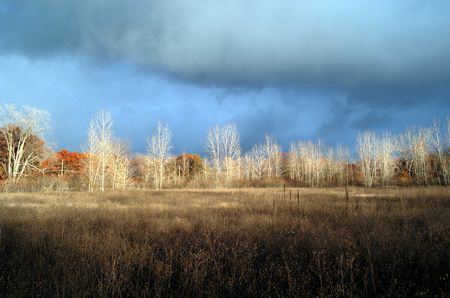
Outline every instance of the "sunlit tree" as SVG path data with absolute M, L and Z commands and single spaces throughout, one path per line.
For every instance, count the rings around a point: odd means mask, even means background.
M 172 147 L 171 141 L 172 135 L 171 131 L 166 124 L 162 124 L 162 123 L 158 121 L 156 131 L 148 141 L 149 162 L 153 162 L 153 174 L 155 186 L 158 189 L 162 189 L 165 175 L 165 165 L 170 155 L 170 151 Z
M 111 113 L 106 111 L 100 110 L 91 121 L 88 131 L 88 141 L 85 149 L 87 153 L 86 165 L 89 184 L 88 187 L 89 191 L 93 191 L 97 189 L 103 192 L 105 190 L 107 179 L 107 170 L 109 159 L 113 153 L 114 148 L 113 143 L 113 133 L 112 128 L 113 122 Z
M 373 187 L 376 177 L 378 164 L 376 163 L 379 161 L 377 157 L 378 147 L 378 142 L 376 136 L 373 132 L 369 131 L 365 131 L 364 133 L 358 135 L 357 140 L 357 151 L 360 158 L 361 169 L 364 179 L 364 185 L 367 187 Z
M 220 179 L 223 175 L 227 181 L 238 177 L 240 172 L 240 157 L 241 153 L 240 144 L 240 137 L 236 125 L 228 123 L 222 126 L 216 125 L 211 128 L 208 133 L 207 145 L 206 146 L 210 159 L 213 163 L 213 167 L 218 178 Z
M 45 144 L 43 140 L 45 132 L 49 129 L 49 114 L 47 111 L 27 106 L 18 109 L 13 105 L 0 105 L 0 149 L 3 153 L 0 157 L 0 162 L 7 179 L 13 182 L 20 180 L 28 171 L 39 170 L 38 166 L 44 157 L 44 148 Z

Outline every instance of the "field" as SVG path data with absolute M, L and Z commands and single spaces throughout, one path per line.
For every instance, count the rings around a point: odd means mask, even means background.
M 446 188 L 350 189 L 337 188 L 333 189 L 281 189 L 136 191 L 99 193 L 0 194 L 0 296 L 236 296 L 450 296 L 450 194 Z

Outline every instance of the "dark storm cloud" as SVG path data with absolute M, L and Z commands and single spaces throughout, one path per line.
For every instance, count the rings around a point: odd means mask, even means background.
M 205 136 L 208 124 L 234 121 L 239 125 L 246 147 L 261 140 L 266 132 L 278 137 L 287 150 L 288 142 L 300 138 L 324 138 L 334 143 L 354 141 L 346 137 L 368 128 L 388 129 L 431 120 L 433 116 L 444 116 L 450 109 L 450 2 L 442 0 L 429 1 L 421 0 L 376 1 L 230 0 L 226 1 L 212 0 L 188 1 L 166 0 L 39 0 L 0 0 L 0 58 L 22 56 L 34 61 L 51 61 L 37 76 L 51 76 L 59 91 L 64 80 L 64 70 L 51 70 L 53 64 L 60 59 L 81 62 L 101 70 L 100 80 L 76 71 L 66 78 L 68 96 L 57 94 L 55 98 L 85 97 L 89 112 L 105 105 L 130 122 L 144 111 L 169 122 L 178 133 L 180 147 L 191 142 L 186 149 L 199 148 L 204 139 L 193 140 L 188 132 L 182 133 L 191 121 L 186 119 L 185 111 L 190 109 L 196 120 L 189 129 Z M 130 66 L 139 75 L 125 78 L 131 71 L 116 69 L 115 64 Z M 146 134 L 143 127 L 136 126 L 130 131 L 142 139 Z M 148 81 L 139 82 L 141 73 L 157 81 L 157 85 L 148 86 Z M 52 93 L 51 88 L 36 85 L 35 89 L 45 96 Z M 4 70 L 5 82 L 8 75 Z
M 146 1 L 96 0 L 60 1 L 50 0 L 2 0 L 0 23 L 0 49 L 5 53 L 19 53 L 33 57 L 52 55 L 56 53 L 75 53 L 95 59 L 120 59 L 149 70 L 166 72 L 177 77 L 199 83 L 229 86 L 288 85 L 305 86 L 314 85 L 349 88 L 356 85 L 375 86 L 425 86 L 435 82 L 449 83 L 450 73 L 450 1 L 401 0 L 397 1 L 306 1 L 232 0 L 186 1 L 164 0 Z
M 426 118 L 428 123 L 435 116 L 439 116 L 443 117 L 447 116 L 450 108 L 450 86 L 445 84 L 433 84 L 427 88 L 422 86 L 411 86 L 407 88 L 403 86 L 392 86 L 366 87 L 360 86 L 349 90 L 348 94 L 339 100 L 332 100 L 332 117 L 320 129 L 325 133 L 331 133 L 343 128 L 346 124 L 349 129 L 359 130 L 372 129 L 377 129 L 388 130 L 398 122 L 398 115 L 412 113 L 417 109 L 421 110 L 421 114 L 413 117 L 407 122 L 410 124 L 418 124 Z

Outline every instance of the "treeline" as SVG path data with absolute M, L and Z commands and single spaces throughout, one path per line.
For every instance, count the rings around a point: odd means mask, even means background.
M 0 115 L 0 176 L 4 191 L 25 190 L 79 190 L 100 191 L 120 189 L 136 189 L 243 187 L 262 187 L 279 186 L 285 184 L 302 187 L 326 187 L 360 185 L 368 187 L 398 185 L 414 185 L 418 186 L 437 185 L 448 186 L 450 182 L 450 119 L 444 122 L 434 121 L 433 126 L 428 128 L 409 128 L 403 134 L 396 136 L 386 133 L 378 135 L 370 131 L 361 132 L 357 137 L 356 149 L 358 158 L 354 159 L 346 146 L 329 147 L 319 141 L 293 142 L 285 152 L 272 136 L 266 136 L 262 144 L 256 144 L 247 152 L 241 152 L 239 132 L 234 124 L 216 125 L 209 129 L 205 156 L 186 153 L 176 156 L 172 156 L 172 133 L 167 125 L 159 122 L 153 134 L 147 141 L 147 154 L 131 154 L 128 142 L 115 138 L 113 130 L 113 120 L 109 112 L 101 111 L 91 120 L 86 143 L 81 153 L 64 150 L 52 152 L 45 141 L 44 134 L 48 130 L 49 112 L 30 107 L 17 108 L 11 105 L 2 105 Z

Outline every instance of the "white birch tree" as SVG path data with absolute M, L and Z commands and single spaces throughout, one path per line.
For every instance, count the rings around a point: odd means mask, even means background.
M 396 159 L 395 161 L 396 156 L 397 148 L 395 140 L 388 132 L 385 132 L 381 138 L 376 141 L 378 144 L 377 148 L 378 162 L 381 184 L 383 186 L 387 186 L 394 173 L 395 169 Z
M 252 147 L 252 149 L 247 154 L 249 158 L 247 162 L 250 163 L 251 169 L 251 178 L 254 179 L 260 179 L 264 177 L 267 172 L 266 173 L 267 167 L 266 169 L 267 157 L 267 153 L 265 150 L 264 146 L 260 145 L 261 144 L 257 144 Z
M 206 148 L 216 173 L 216 178 L 221 179 L 223 174 L 226 181 L 229 181 L 240 176 L 240 157 L 241 153 L 240 144 L 240 138 L 235 124 L 228 123 L 222 126 L 216 125 L 209 129 Z
M 124 190 L 128 187 L 129 181 L 131 175 L 130 166 L 131 161 L 129 157 L 129 145 L 123 141 L 117 140 L 113 142 L 113 153 L 110 160 L 111 166 L 110 164 L 111 187 L 113 190 L 117 189 Z
M 348 169 L 350 161 L 350 152 L 348 147 L 345 147 L 341 145 L 338 145 L 337 149 L 337 153 L 338 171 L 338 180 L 337 184 L 341 186 L 348 186 L 349 182 L 348 175 Z
M 413 176 L 416 184 L 421 185 L 428 185 L 429 181 L 429 162 L 428 158 L 429 156 L 430 142 L 432 134 L 432 130 L 429 128 L 408 128 L 405 133 L 401 135 L 399 139 L 400 147 L 400 157 L 406 162 L 409 173 Z
M 170 151 L 172 147 L 171 141 L 172 135 L 171 131 L 166 124 L 162 124 L 162 123 L 158 121 L 156 131 L 148 141 L 148 151 L 150 160 L 153 160 L 154 177 L 154 181 L 156 189 L 161 189 L 163 186 L 165 174 L 165 165 L 170 155 Z
M 434 164 L 435 168 L 435 172 L 438 178 L 439 184 L 442 185 L 449 186 L 450 180 L 449 181 L 450 167 L 450 161 L 447 155 L 450 152 L 446 152 L 449 146 L 448 140 L 446 140 L 445 132 L 443 133 L 440 128 L 441 122 L 435 119 L 433 123 L 432 132 L 432 142 L 434 154 L 436 155 L 436 160 Z M 448 128 L 450 122 L 448 118 L 446 124 Z M 446 134 L 448 135 L 448 129 Z
M 362 173 L 364 178 L 364 185 L 367 187 L 373 187 L 377 174 L 377 157 L 378 147 L 377 149 L 378 142 L 376 137 L 374 133 L 370 131 L 366 131 L 363 133 L 358 135 L 357 140 L 357 151 L 360 158 L 361 166 Z
M 221 137 L 222 139 L 221 133 L 222 129 L 220 125 L 215 124 L 217 125 L 215 125 L 209 129 L 206 148 L 215 171 L 217 175 L 221 175 L 221 159 L 223 158 Z
M 85 150 L 88 154 L 88 157 L 86 161 L 88 181 L 88 190 L 93 192 L 96 188 L 102 192 L 105 191 L 106 187 L 108 171 L 107 172 L 109 159 L 113 153 L 114 149 L 113 142 L 113 133 L 112 128 L 113 122 L 111 113 L 103 110 L 100 110 L 91 121 L 88 131 L 88 142 Z
M 266 135 L 265 137 L 265 141 L 263 145 L 264 153 L 265 151 L 266 161 L 266 174 L 268 178 L 277 177 L 279 177 L 280 173 L 281 151 L 281 149 L 273 137 Z
M 38 146 L 43 146 L 43 143 L 39 144 L 38 140 L 43 138 L 45 133 L 49 128 L 49 112 L 28 106 L 18 109 L 13 105 L 0 105 L 0 133 L 6 146 L 6 156 L 1 157 L 1 164 L 9 180 L 13 182 L 17 182 L 25 175 L 28 170 L 39 170 L 36 166 L 40 161 L 42 157 L 38 153 Z

